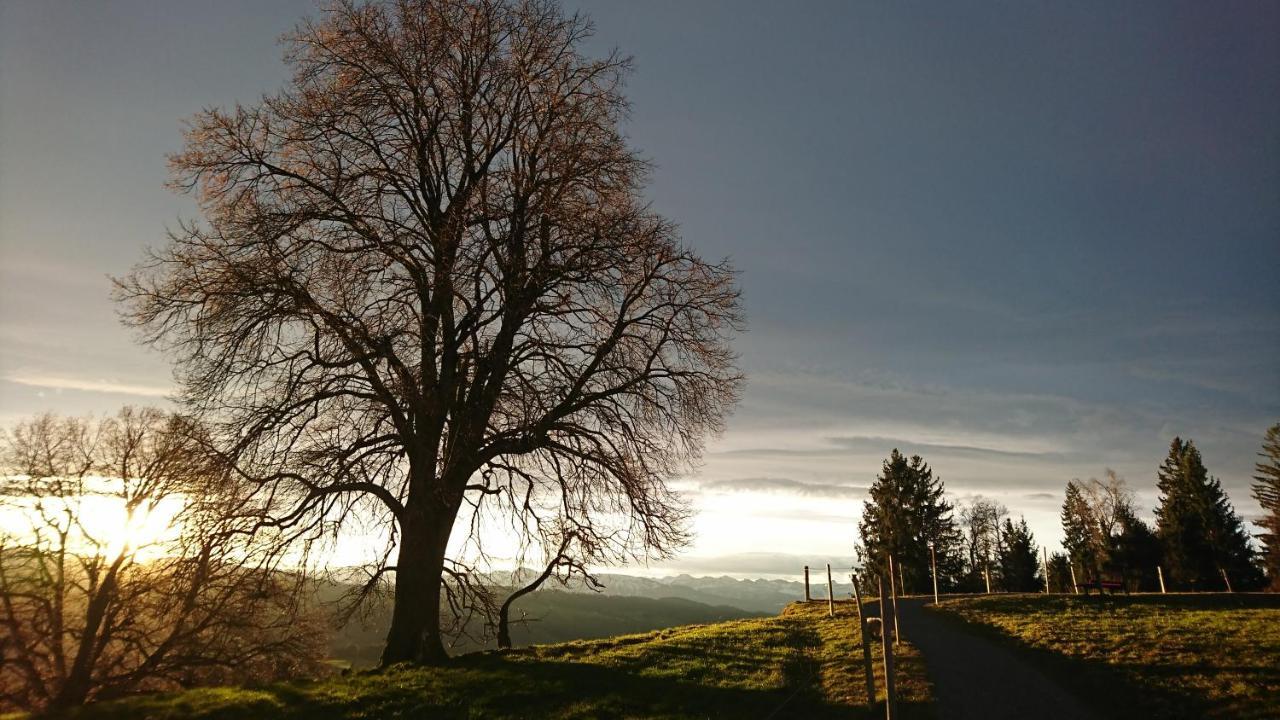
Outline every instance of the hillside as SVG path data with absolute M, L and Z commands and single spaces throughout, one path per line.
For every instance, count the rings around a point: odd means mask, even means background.
M 858 637 L 851 604 L 840 604 L 836 619 L 827 618 L 825 604 L 793 605 L 777 616 L 682 627 L 644 634 L 463 656 L 444 668 L 397 667 L 384 672 L 356 673 L 323 681 L 274 685 L 261 688 L 210 688 L 169 695 L 145 696 L 86 708 L 72 716 L 83 720 L 134 719 L 165 720 L 246 717 L 298 720 L 305 718 L 532 718 L 650 717 L 655 718 L 883 717 L 883 707 L 864 707 L 860 675 L 854 660 Z M 934 717 L 922 662 L 907 643 L 901 644 L 898 679 L 903 718 Z
M 675 597 L 653 598 L 574 593 L 555 590 L 544 590 L 527 595 L 514 602 L 512 614 L 512 639 L 515 647 L 632 634 L 682 625 L 699 624 L 754 617 L 763 614 L 721 605 L 715 606 Z M 359 668 L 371 667 L 378 661 L 389 625 L 390 607 L 380 607 L 363 620 L 354 620 L 336 631 L 330 644 L 332 656 Z M 458 638 L 450 651 L 456 654 L 492 648 L 492 641 L 483 645 L 469 638 Z
M 1083 699 L 1094 703 L 1104 717 L 1185 718 L 1274 718 L 1280 715 L 1280 595 L 1238 594 L 1133 595 L 1101 598 L 1071 595 L 1008 595 L 945 600 L 937 611 L 976 627 L 1023 651 L 1026 660 L 1036 663 Z

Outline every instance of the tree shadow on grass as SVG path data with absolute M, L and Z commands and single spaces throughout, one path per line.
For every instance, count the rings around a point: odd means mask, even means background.
M 716 678 L 716 668 L 722 664 L 750 662 L 751 654 L 745 647 L 741 653 L 722 648 L 710 653 L 698 648 L 666 649 L 656 658 L 628 658 L 624 666 L 494 654 L 464 657 L 443 668 L 396 667 L 380 672 L 359 673 L 335 682 L 284 684 L 255 689 L 216 688 L 173 695 L 149 696 L 90 708 L 73 716 L 98 720 L 123 718 L 229 720 L 233 718 L 334 719 L 413 718 L 663 718 L 849 718 L 880 717 L 883 709 L 829 703 L 823 698 L 818 664 L 808 653 L 796 652 L 770 674 L 772 687 L 747 687 L 734 683 L 730 676 Z M 698 663 L 707 669 L 691 682 L 676 674 L 665 674 L 667 663 Z M 926 717 L 931 715 L 909 705 L 902 708 L 904 717 Z
M 1251 706 L 1237 698 L 1208 698 L 1191 684 L 1180 681 L 1209 672 L 1218 675 L 1214 681 L 1242 683 L 1252 687 L 1280 689 L 1280 667 L 1261 665 L 1216 665 L 1210 668 L 1189 658 L 1185 663 L 1106 662 L 1078 657 L 1034 645 L 993 625 L 970 621 L 944 608 L 939 616 L 973 634 L 983 636 L 1004 645 L 1060 683 L 1102 717 L 1129 720 L 1140 717 L 1168 719 L 1217 717 L 1224 718 L 1275 717 L 1276 708 Z M 1088 604 L 1113 612 L 1135 606 L 1181 611 L 1252 609 L 1280 609 L 1280 595 L 1255 593 L 1191 593 L 1102 596 L 1062 595 L 1041 600 L 1046 604 L 1036 610 L 1069 610 Z M 983 609 L 1013 613 L 1025 609 L 1025 599 L 1012 596 L 983 602 Z

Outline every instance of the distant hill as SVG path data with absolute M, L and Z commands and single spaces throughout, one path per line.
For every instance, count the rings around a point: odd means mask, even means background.
M 648 631 L 683 625 L 712 623 L 760 616 L 764 613 L 723 605 L 712 605 L 679 597 L 656 598 L 567 592 L 560 590 L 542 590 L 522 597 L 512 607 L 512 640 L 516 647 L 604 637 Z M 384 644 L 390 616 L 388 607 L 376 608 L 364 621 L 354 620 L 336 632 L 330 643 L 332 656 L 358 667 L 369 667 L 376 664 Z M 492 642 L 483 645 L 470 638 L 459 638 L 450 649 L 454 654 L 492 648 Z
M 596 575 L 605 588 L 597 592 L 578 579 L 567 587 L 554 586 L 525 596 L 514 604 L 512 629 L 512 641 L 517 647 L 648 631 L 687 624 L 699 624 L 776 614 L 790 603 L 803 598 L 803 582 L 786 580 L 738 579 L 727 577 L 697 577 L 686 575 L 658 578 L 606 573 Z M 389 605 L 372 608 L 363 621 L 354 620 L 336 631 L 330 646 L 334 657 L 358 667 L 369 667 L 377 663 L 389 625 Z M 459 638 L 450 649 L 453 654 L 491 648 L 493 643 L 481 644 L 471 638 Z M 511 572 L 496 572 L 485 577 L 489 585 L 506 587 L 513 585 Z M 811 586 L 813 598 L 826 598 L 825 572 L 820 583 L 816 573 Z M 849 597 L 853 589 L 847 583 L 834 585 L 837 599 Z M 342 586 L 335 586 L 324 593 L 327 600 L 336 597 Z M 473 635 L 480 635 L 481 628 L 475 624 Z M 528 578 L 532 573 L 526 570 L 521 574 Z
M 712 577 L 696 577 L 685 574 L 671 577 L 654 578 L 620 574 L 603 573 L 596 576 L 605 586 L 602 594 L 610 596 L 626 596 L 656 598 L 679 598 L 709 605 L 724 605 L 760 613 L 775 614 L 790 603 L 804 598 L 803 582 L 777 579 L 737 579 L 726 576 Z M 825 570 L 820 575 L 816 570 L 811 582 L 812 597 L 826 598 Z M 837 599 L 851 597 L 852 586 L 846 582 L 833 584 Z M 595 592 L 581 581 L 576 581 L 564 590 L 577 593 Z M 510 584 L 510 573 L 494 573 L 495 584 Z

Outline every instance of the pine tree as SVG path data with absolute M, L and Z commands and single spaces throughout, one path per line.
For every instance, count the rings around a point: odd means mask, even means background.
M 1061 519 L 1064 536 L 1063 545 L 1071 565 L 1082 575 L 1076 579 L 1079 583 L 1085 583 L 1097 578 L 1101 569 L 1102 559 L 1096 541 L 1096 520 L 1079 482 L 1074 480 L 1067 483 L 1061 515 Z
M 960 568 L 959 552 L 960 536 L 952 516 L 953 506 L 944 499 L 944 489 L 941 479 L 936 477 L 918 454 L 908 459 L 895 448 L 884 464 L 870 491 L 871 499 L 865 503 L 859 529 L 861 541 L 857 551 L 863 564 L 863 575 L 866 582 L 880 574 L 888 575 L 887 558 L 891 553 L 896 564 L 900 564 L 907 591 L 917 592 L 932 587 L 929 543 L 935 545 L 939 587 L 945 591 L 954 587 Z
M 1264 530 L 1258 536 L 1262 544 L 1261 559 L 1269 580 L 1270 589 L 1280 592 L 1280 422 L 1267 429 L 1264 440 L 1263 451 L 1259 455 L 1264 460 L 1256 464 L 1255 482 L 1252 487 L 1252 494 L 1264 511 L 1263 516 L 1255 523 Z
M 1001 531 L 1002 539 L 999 552 L 999 562 L 1003 589 L 1012 592 L 1035 592 L 1043 587 L 1043 580 L 1039 571 L 1038 551 L 1033 537 L 1024 517 L 1016 524 L 1006 517 Z
M 1157 532 L 1163 547 L 1167 581 L 1177 586 L 1199 590 L 1226 590 L 1223 573 L 1229 577 L 1234 589 L 1248 589 L 1260 585 L 1261 580 L 1241 518 L 1235 513 L 1218 479 L 1210 476 L 1194 443 L 1176 438 L 1171 443 L 1169 454 L 1158 470 L 1159 505 L 1156 510 Z

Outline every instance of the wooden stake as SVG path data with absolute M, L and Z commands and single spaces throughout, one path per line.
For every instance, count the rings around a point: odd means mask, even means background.
M 834 596 L 832 579 L 831 568 L 829 562 L 826 566 L 827 574 L 828 604 L 829 608 L 829 617 L 834 617 Z
M 936 562 L 936 552 L 934 544 L 930 542 L 931 560 L 931 571 L 933 587 L 933 592 L 935 601 L 935 605 L 937 605 L 939 601 Z
M 1158 565 L 1157 568 L 1160 590 L 1162 594 L 1166 593 L 1165 583 L 1161 566 Z
M 897 716 L 895 691 L 893 645 L 897 643 L 896 629 L 892 644 L 888 639 L 889 628 L 885 618 L 884 589 L 883 575 L 879 579 L 881 602 L 881 634 L 882 656 L 884 667 L 886 695 L 886 720 L 893 720 Z M 890 573 L 890 597 L 892 597 L 892 591 L 893 577 Z
M 1047 551 L 1047 547 L 1043 547 L 1044 564 L 1045 594 L 1050 594 L 1050 584 L 1049 565 Z
M 1075 594 L 1079 594 L 1079 588 L 1074 570 L 1074 563 L 1069 563 L 1071 578 L 1073 589 Z
M 1225 568 L 1220 568 L 1220 572 L 1226 586 L 1227 592 L 1232 593 L 1234 592 L 1227 573 Z
M 854 597 L 857 608 L 860 635 L 863 657 L 867 698 L 867 703 L 869 707 L 875 704 L 875 689 L 874 676 L 867 620 L 865 615 L 858 581 L 855 574 L 850 576 L 854 592 Z
M 810 592 L 809 571 L 809 566 L 805 565 L 804 568 L 804 578 L 805 594 L 804 598 L 806 603 L 811 600 Z
M 991 594 L 991 588 L 990 579 L 989 568 L 984 568 L 984 577 L 986 589 L 986 594 Z
M 903 567 L 899 562 L 898 567 L 898 576 L 899 580 L 898 587 L 898 595 L 905 597 L 906 595 L 905 580 Z
M 890 601 L 892 609 L 894 637 L 893 641 L 895 645 L 899 642 L 899 628 L 898 609 L 896 600 L 897 598 L 897 592 L 894 583 L 894 563 L 893 556 L 889 555 L 889 562 Z

